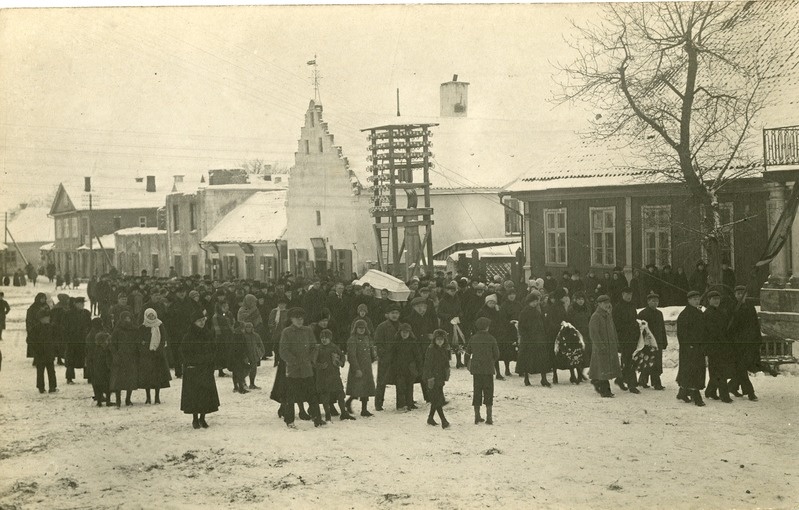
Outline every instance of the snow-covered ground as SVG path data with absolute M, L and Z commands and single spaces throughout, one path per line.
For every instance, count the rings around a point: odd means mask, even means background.
M 796 453 L 799 442 L 799 378 L 789 374 L 774 378 L 760 374 L 753 379 L 761 401 L 736 400 L 732 406 L 712 401 L 703 409 L 677 401 L 673 367 L 664 375 L 667 391 L 644 390 L 640 396 L 618 391 L 616 399 L 600 399 L 588 385 L 563 384 L 547 389 L 537 385 L 526 389 L 517 376 L 496 384 L 495 425 L 474 425 L 471 404 L 471 378 L 465 370 L 454 370 L 445 391 L 451 403 L 445 409 L 453 427 L 447 431 L 426 425 L 426 408 L 408 414 L 394 411 L 393 387 L 384 413 L 315 430 L 310 422 L 298 422 L 298 430 L 288 430 L 276 416 L 276 404 L 267 399 L 275 369 L 261 366 L 258 383 L 265 389 L 245 395 L 233 394 L 231 379 L 217 379 L 222 404 L 219 412 L 209 416 L 209 430 L 194 430 L 179 409 L 180 379 L 162 393 L 163 405 L 143 405 L 143 392 L 134 393 L 134 407 L 94 408 L 88 384 L 64 385 L 64 367 L 57 367 L 60 393 L 39 395 L 35 387 L 35 371 L 25 356 L 24 312 L 37 289 L 2 288 L 13 309 L 0 347 L 4 357 L 0 383 L 0 508 L 375 508 L 407 506 L 417 508 L 797 508 L 799 504 L 799 464 Z

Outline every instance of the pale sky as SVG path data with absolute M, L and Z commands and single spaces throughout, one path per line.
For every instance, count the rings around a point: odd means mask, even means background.
M 543 4 L 535 5 L 344 6 L 123 8 L 0 10 L 0 211 L 45 191 L 62 180 L 86 175 L 131 177 L 157 174 L 162 185 L 173 174 L 199 174 L 210 168 L 232 167 L 252 158 L 291 163 L 305 109 L 313 93 L 307 61 L 317 57 L 322 76 L 321 97 L 325 110 L 347 123 L 348 112 L 394 113 L 396 88 L 400 88 L 403 115 L 437 116 L 439 84 L 458 74 L 459 80 L 470 82 L 469 117 L 517 119 L 543 131 L 574 128 L 589 115 L 546 102 L 555 88 L 552 62 L 572 60 L 563 39 L 571 35 L 570 18 L 582 23 L 597 12 L 592 5 Z M 365 147 L 343 147 L 353 164 L 364 165 Z

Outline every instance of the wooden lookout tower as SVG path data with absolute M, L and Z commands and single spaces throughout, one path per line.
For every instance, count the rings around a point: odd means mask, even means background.
M 370 213 L 375 220 L 374 231 L 376 237 L 378 268 L 403 280 L 418 274 L 423 266 L 426 274 L 433 274 L 432 221 L 433 210 L 430 200 L 430 183 L 429 172 L 434 166 L 430 161 L 433 155 L 430 151 L 432 133 L 429 128 L 438 124 L 397 124 L 380 126 L 362 130 L 368 132 L 369 165 L 371 186 L 374 201 Z

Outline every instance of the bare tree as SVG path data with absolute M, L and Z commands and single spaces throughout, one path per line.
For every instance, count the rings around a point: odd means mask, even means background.
M 747 13 L 752 3 L 702 2 L 605 4 L 600 21 L 577 28 L 579 36 L 569 43 L 579 55 L 571 64 L 559 67 L 559 91 L 554 95 L 557 102 L 584 101 L 602 110 L 593 123 L 590 135 L 600 140 L 624 140 L 640 158 L 640 166 L 659 181 L 678 182 L 686 186 L 693 201 L 705 210 L 701 232 L 707 251 L 711 284 L 720 281 L 720 246 L 730 225 L 723 225 L 718 193 L 733 180 L 752 175 L 756 170 L 752 121 L 762 108 L 765 98 L 760 86 L 763 71 L 752 64 L 751 49 L 740 43 L 741 30 L 757 30 Z
M 253 159 L 251 160 L 247 160 L 242 163 L 241 166 L 248 174 L 260 175 L 264 173 L 270 173 L 271 165 L 266 164 L 263 159 Z

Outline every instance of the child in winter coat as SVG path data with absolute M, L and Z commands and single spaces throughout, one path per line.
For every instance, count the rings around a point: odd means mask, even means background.
M 443 414 L 443 407 L 445 400 L 443 390 L 444 384 L 448 380 L 450 371 L 449 362 L 450 355 L 447 346 L 447 334 L 444 330 L 435 329 L 432 342 L 428 347 L 425 356 L 423 372 L 423 381 L 427 384 L 431 406 L 427 423 L 434 426 L 438 425 L 433 416 L 438 413 L 442 428 L 446 430 L 450 425 Z
M 242 394 L 250 393 L 246 388 L 246 378 L 250 370 L 250 360 L 244 331 L 238 331 L 233 334 L 229 349 L 229 359 L 226 366 L 231 370 L 234 387 L 234 392 Z M 252 323 L 246 322 L 245 327 L 249 326 L 252 331 Z
M 320 332 L 320 340 L 321 344 L 316 352 L 316 357 L 314 362 L 316 389 L 325 412 L 325 421 L 331 421 L 331 402 L 338 402 L 341 409 L 340 420 L 355 420 L 354 416 L 348 413 L 344 401 L 344 388 L 340 374 L 340 369 L 345 363 L 344 356 L 340 348 L 332 342 L 333 335 L 331 330 L 325 329 Z
M 484 422 L 489 425 L 493 425 L 492 409 L 493 403 L 495 364 L 499 358 L 499 351 L 496 339 L 488 332 L 492 321 L 485 317 L 480 317 L 475 323 L 475 333 L 471 336 L 467 345 L 467 353 L 469 357 L 467 365 L 473 377 L 473 404 L 475 416 L 475 425 Z M 482 405 L 486 405 L 486 419 L 481 418 L 480 409 Z
M 110 334 L 104 331 L 95 334 L 92 355 L 89 361 L 92 378 L 91 382 L 93 389 L 97 407 L 101 407 L 104 401 L 107 407 L 112 407 L 110 385 L 110 380 L 111 368 L 113 364 L 113 358 L 109 348 L 110 342 Z

